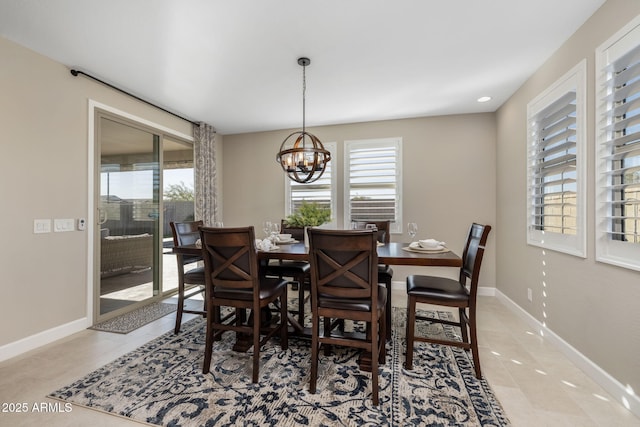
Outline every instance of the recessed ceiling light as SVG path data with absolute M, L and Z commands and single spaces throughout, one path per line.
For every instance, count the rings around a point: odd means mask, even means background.
M 482 103 L 490 101 L 492 98 L 489 96 L 485 96 L 478 98 L 477 101 L 478 102 Z

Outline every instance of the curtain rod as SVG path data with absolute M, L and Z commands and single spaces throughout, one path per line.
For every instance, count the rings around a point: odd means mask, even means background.
M 199 126 L 200 124 L 170 111 L 126 91 L 102 80 L 96 77 L 79 70 L 71 69 L 70 72 L 73 76 L 77 76 L 81 74 L 87 77 L 111 88 L 129 96 L 137 100 L 147 104 L 167 113 L 172 115 L 183 120 L 191 123 L 194 125 Z

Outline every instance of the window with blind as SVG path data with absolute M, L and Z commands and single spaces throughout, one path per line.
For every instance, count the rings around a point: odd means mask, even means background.
M 335 155 L 336 149 L 336 142 L 323 143 L 325 148 L 331 153 L 332 160 L 327 163 L 325 170 L 321 178 L 314 182 L 302 184 L 286 178 L 285 189 L 285 211 L 286 217 L 296 211 L 303 201 L 310 202 L 315 202 L 322 206 L 331 208 L 331 219 L 330 226 L 336 226 L 336 191 L 334 167 L 337 160 Z
M 596 60 L 597 82 L 596 86 L 598 137 L 596 150 L 597 154 L 596 217 L 596 260 L 640 271 L 640 16 L 596 50 Z
M 390 231 L 397 233 L 402 232 L 402 220 L 400 200 L 401 194 L 401 150 L 402 142 L 401 138 L 380 139 L 345 141 L 345 176 L 344 180 L 345 212 L 344 222 L 346 226 L 353 221 L 376 221 L 391 220 Z
M 528 104 L 528 199 L 528 243 L 578 256 L 585 257 L 586 238 L 585 225 L 585 164 L 584 155 L 585 133 L 584 124 L 585 108 L 584 104 L 586 61 L 582 62 Z

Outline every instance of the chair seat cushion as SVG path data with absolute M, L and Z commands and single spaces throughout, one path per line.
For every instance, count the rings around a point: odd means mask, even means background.
M 205 276 L 204 267 L 198 267 L 185 272 L 183 277 L 184 283 L 191 284 L 205 284 Z
M 391 278 L 393 275 L 393 270 L 389 265 L 379 264 L 378 267 L 378 277 L 386 277 Z
M 182 259 L 183 261 L 183 265 L 185 265 L 201 261 L 203 261 L 203 258 L 200 256 L 193 256 L 183 255 Z
M 310 265 L 308 262 L 300 261 L 284 261 L 281 263 L 268 265 L 266 270 L 266 274 L 271 275 L 280 275 L 290 277 L 298 276 L 302 274 L 308 274 L 310 271 Z
M 268 299 L 280 293 L 287 285 L 287 281 L 283 279 L 273 278 L 262 278 L 260 284 L 260 299 Z M 248 301 L 252 300 L 253 296 L 253 290 L 248 288 L 240 289 L 216 287 L 214 293 L 216 298 L 241 300 Z
M 343 310 L 361 311 L 366 312 L 371 311 L 371 301 L 367 298 L 360 299 L 340 298 L 320 295 L 318 301 L 319 307 Z M 378 309 L 385 307 L 387 299 L 387 290 L 385 286 L 378 285 Z
M 406 286 L 408 295 L 432 299 L 437 299 L 442 301 L 461 302 L 468 301 L 469 295 L 468 290 L 456 280 L 440 277 L 417 275 L 411 275 L 407 277 Z

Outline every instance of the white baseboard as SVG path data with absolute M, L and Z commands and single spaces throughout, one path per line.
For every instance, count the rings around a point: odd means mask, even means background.
M 88 328 L 92 324 L 87 318 L 83 318 L 58 326 L 4 345 L 0 347 L 0 362 L 17 356 L 52 342 Z
M 573 363 L 610 394 L 627 409 L 638 417 L 640 417 L 640 397 L 635 394 L 597 365 L 541 323 L 500 291 L 494 288 L 494 295 L 506 306 L 533 328 L 541 333 L 545 339 L 556 347 Z

